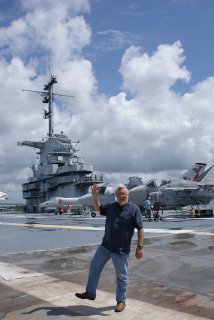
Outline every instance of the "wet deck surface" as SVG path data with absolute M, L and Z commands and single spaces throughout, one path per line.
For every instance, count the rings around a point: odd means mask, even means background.
M 1 248 L 0 263 L 0 319 L 10 320 L 29 319 L 68 319 L 72 317 L 76 319 L 117 319 L 121 316 L 125 319 L 156 319 L 160 320 L 205 319 L 214 319 L 214 219 L 200 219 L 196 220 L 186 219 L 171 220 L 160 223 L 151 222 L 145 224 L 145 235 L 144 258 L 138 261 L 134 258 L 135 244 L 134 239 L 129 264 L 130 283 L 128 291 L 127 308 L 120 314 L 114 312 L 115 300 L 115 276 L 111 261 L 107 264 L 102 274 L 99 285 L 99 290 L 95 301 L 80 300 L 75 297 L 75 292 L 84 292 L 89 263 L 96 248 L 95 243 L 100 243 L 103 233 L 104 220 L 99 219 L 73 219 L 54 217 L 17 217 L 12 217 L 8 215 L 0 216 L 0 239 L 5 248 Z

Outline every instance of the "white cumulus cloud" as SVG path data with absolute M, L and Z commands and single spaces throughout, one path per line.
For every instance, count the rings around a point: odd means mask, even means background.
M 0 102 L 0 130 L 1 134 L 0 145 L 0 190 L 9 194 L 11 200 L 22 199 L 21 184 L 26 181 L 31 172 L 30 166 L 36 161 L 36 151 L 31 148 L 17 146 L 17 141 L 30 140 L 37 141 L 47 136 L 48 122 L 42 116 L 44 107 L 38 94 L 22 90 L 42 90 L 44 85 L 48 80 L 48 51 L 51 58 L 51 72 L 57 75 L 58 82 L 54 88 L 55 92 L 75 97 L 57 98 L 54 102 L 54 129 L 56 133 L 63 131 L 72 139 L 80 141 L 81 155 L 85 157 L 85 161 L 93 164 L 95 170 L 103 173 L 107 180 L 126 183 L 129 176 L 138 175 L 146 180 L 152 177 L 167 176 L 189 167 L 196 161 L 213 162 L 214 149 L 213 144 L 213 121 L 214 77 L 210 77 L 195 85 L 190 92 L 179 94 L 173 89 L 178 81 L 185 83 L 191 79 L 191 71 L 185 66 L 185 52 L 180 41 L 159 45 L 151 55 L 141 48 L 131 45 L 121 55 L 121 60 L 118 70 L 121 76 L 121 91 L 111 96 L 98 93 L 99 85 L 93 63 L 85 54 L 87 47 L 92 42 L 93 28 L 86 21 L 84 14 L 90 14 L 89 1 L 80 0 L 48 1 L 22 1 L 23 13 L 0 28 L 0 85 L 1 89 Z

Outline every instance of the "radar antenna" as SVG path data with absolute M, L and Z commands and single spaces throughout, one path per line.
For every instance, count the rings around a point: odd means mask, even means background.
M 69 97 L 75 97 L 71 95 L 66 95 L 55 93 L 53 93 L 53 85 L 57 83 L 57 81 L 56 76 L 51 75 L 50 78 L 49 82 L 45 85 L 44 86 L 44 91 L 28 90 L 24 90 L 23 88 L 23 91 L 26 91 L 38 93 L 43 98 L 42 101 L 44 103 L 48 103 L 48 111 L 46 110 L 44 110 L 44 119 L 49 119 L 49 129 L 48 136 L 51 137 L 54 135 L 53 113 L 53 105 L 54 97 L 58 96 Z

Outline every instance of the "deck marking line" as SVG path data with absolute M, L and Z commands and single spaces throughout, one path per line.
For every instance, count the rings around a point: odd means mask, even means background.
M 66 229 L 74 229 L 91 230 L 104 230 L 104 227 L 99 227 L 85 226 L 65 225 L 60 225 L 38 224 L 34 224 L 16 223 L 12 223 L 6 222 L 8 223 L 0 222 L 0 225 L 16 226 L 20 226 L 36 228 L 49 228 Z

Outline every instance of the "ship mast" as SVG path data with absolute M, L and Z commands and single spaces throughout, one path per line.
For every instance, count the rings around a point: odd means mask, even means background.
M 45 85 L 44 86 L 44 90 L 46 91 L 25 90 L 22 91 L 26 91 L 35 92 L 37 93 L 43 97 L 42 102 L 44 103 L 48 103 L 48 111 L 46 110 L 44 110 L 44 119 L 49 119 L 49 126 L 48 135 L 49 137 L 53 137 L 54 135 L 54 131 L 53 112 L 53 105 L 54 97 L 56 96 L 71 97 L 75 97 L 71 95 L 65 95 L 61 94 L 53 93 L 53 85 L 57 83 L 57 81 L 56 76 L 51 75 L 50 78 L 49 82 Z
M 48 117 L 49 121 L 49 129 L 48 136 L 51 137 L 53 136 L 54 132 L 53 114 L 53 86 L 56 82 L 57 84 L 56 76 L 55 78 L 52 74 L 50 80 L 44 87 L 44 91 L 45 89 L 47 92 L 47 93 L 44 97 L 42 102 L 44 103 L 48 103 L 48 111 L 45 110 L 44 113 L 44 118 L 47 119 Z

